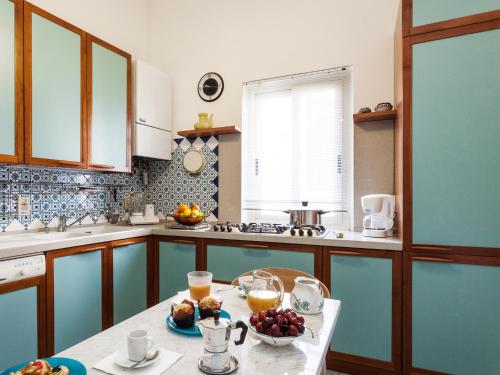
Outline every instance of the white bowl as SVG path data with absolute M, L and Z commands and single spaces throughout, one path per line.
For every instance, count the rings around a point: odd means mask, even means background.
M 274 346 L 283 346 L 291 344 L 294 341 L 304 335 L 305 331 L 297 336 L 277 337 L 270 336 L 265 334 L 258 333 L 253 326 L 252 327 L 250 323 L 248 323 L 251 333 L 256 337 L 265 343 Z

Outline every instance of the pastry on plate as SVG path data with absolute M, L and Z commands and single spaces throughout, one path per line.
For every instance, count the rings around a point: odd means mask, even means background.
M 200 315 L 200 319 L 205 319 L 209 317 L 213 317 L 215 311 L 219 311 L 220 310 L 223 302 L 211 296 L 208 296 L 198 301 L 198 306 Z
M 11 375 L 69 375 L 69 369 L 65 366 L 57 366 L 52 368 L 48 362 L 44 360 L 37 360 L 32 362 L 31 362 L 19 370 L 15 372 L 11 372 Z
M 172 319 L 175 323 L 177 327 L 183 329 L 190 328 L 194 325 L 195 317 L 195 308 L 193 302 L 185 299 L 180 304 L 176 305 L 172 305 L 171 310 Z

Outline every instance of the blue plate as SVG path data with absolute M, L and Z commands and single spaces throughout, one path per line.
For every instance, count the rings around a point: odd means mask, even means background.
M 78 361 L 69 358 L 57 357 L 51 358 L 43 358 L 53 367 L 60 366 L 62 365 L 68 367 L 70 375 L 86 375 L 87 371 L 84 365 Z M 3 372 L 0 375 L 9 375 L 11 372 L 15 372 L 26 366 L 31 361 L 27 361 L 16 365 L 7 369 Z
M 185 329 L 178 328 L 171 315 L 169 315 L 166 320 L 166 323 L 168 327 L 174 331 L 179 333 L 181 334 L 193 336 L 202 336 L 200 329 L 195 325 L 189 328 Z M 230 319 L 230 315 L 227 311 L 223 310 L 221 310 L 220 314 L 220 318 L 223 318 Z M 199 320 L 200 318 L 198 307 L 195 307 L 195 322 Z

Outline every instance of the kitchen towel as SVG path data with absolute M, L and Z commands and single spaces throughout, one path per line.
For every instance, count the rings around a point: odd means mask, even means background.
M 163 348 L 159 348 L 158 360 L 151 365 L 140 368 L 128 368 L 122 367 L 116 364 L 114 358 L 116 352 L 104 358 L 92 367 L 96 369 L 111 375 L 135 374 L 140 375 L 158 375 L 162 374 L 177 362 L 183 355 Z

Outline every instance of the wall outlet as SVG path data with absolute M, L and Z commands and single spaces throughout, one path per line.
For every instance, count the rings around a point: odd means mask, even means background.
M 29 197 L 23 196 L 18 196 L 17 208 L 17 212 L 18 216 L 25 216 L 30 215 L 31 211 L 31 209 Z

